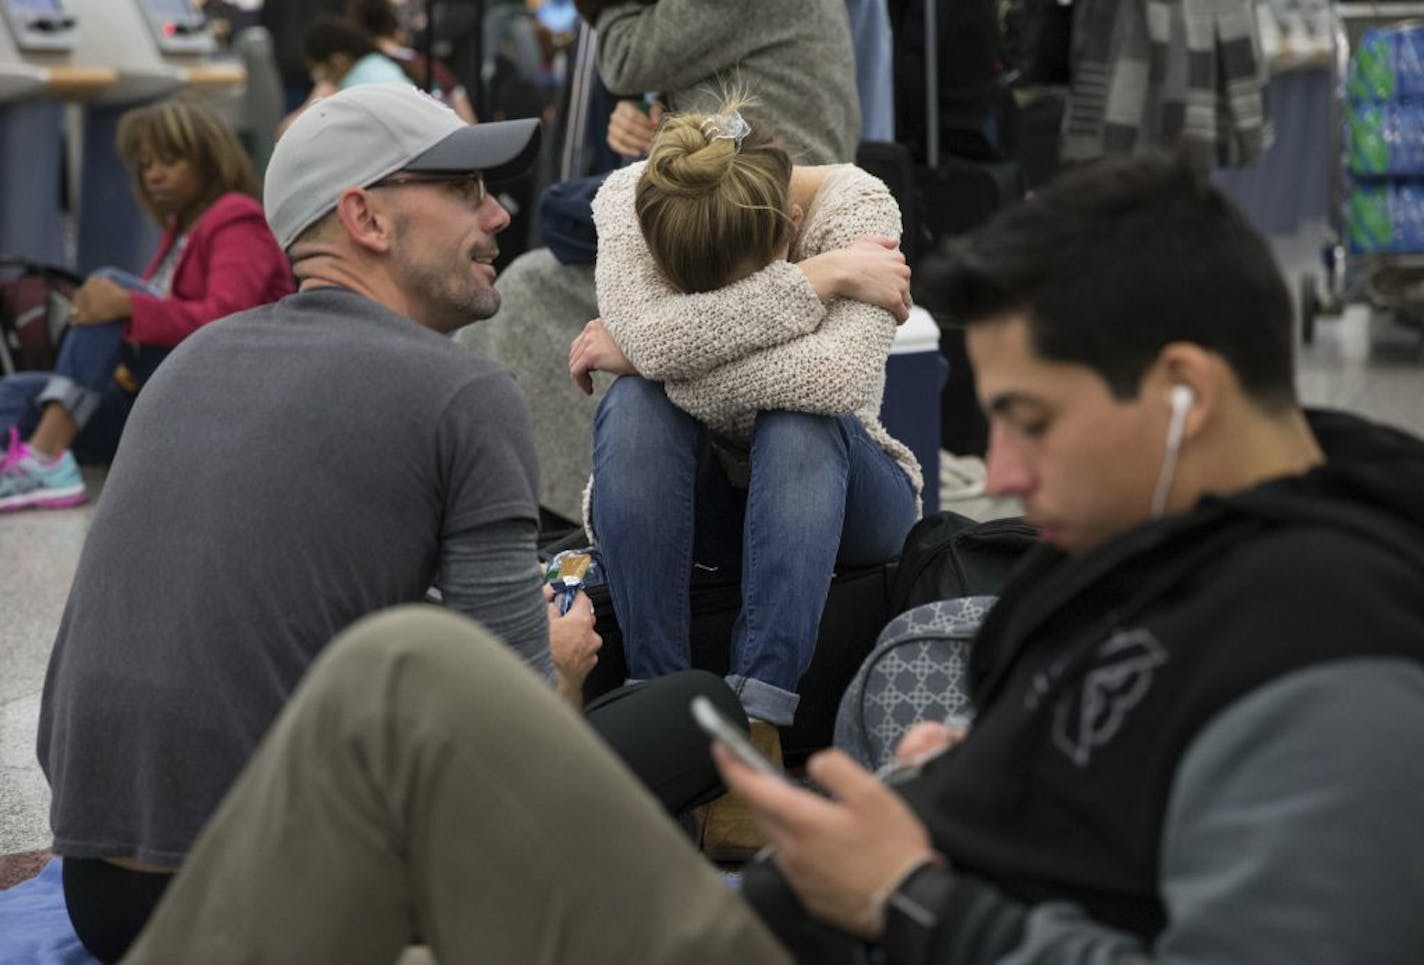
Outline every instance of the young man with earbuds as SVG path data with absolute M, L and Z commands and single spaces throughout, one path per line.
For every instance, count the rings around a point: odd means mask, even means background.
M 1183 165 L 1163 159 L 1112 160 L 1071 174 L 955 246 L 941 265 L 922 268 L 947 312 L 964 323 L 979 397 L 990 420 L 988 490 L 1017 497 L 1044 542 L 1021 566 L 977 637 L 968 677 L 978 715 L 967 737 L 891 791 L 835 751 L 812 760 L 809 771 L 831 800 L 756 774 L 719 751 L 723 777 L 754 806 L 776 854 L 747 873 L 744 891 L 799 961 L 848 962 L 857 938 L 883 946 L 891 962 L 1415 962 L 1424 960 L 1424 769 L 1424 443 L 1344 414 L 1301 411 L 1293 384 L 1291 300 L 1266 244 L 1222 196 Z M 926 727 L 911 733 L 901 754 L 924 756 L 952 742 L 944 728 Z
M 1303 413 L 1294 395 L 1290 298 L 1266 244 L 1218 192 L 1183 165 L 1149 157 L 1102 162 L 1068 175 L 958 244 L 932 275 L 945 308 L 966 324 L 979 395 L 990 418 L 989 489 L 1018 498 L 1044 541 L 1018 569 L 975 641 L 968 677 L 978 716 L 962 741 L 932 723 L 910 732 L 900 750 L 911 776 L 887 786 L 834 750 L 812 758 L 808 769 L 824 796 L 750 769 L 716 747 L 721 773 L 751 804 L 772 844 L 771 857 L 746 869 L 741 899 L 731 900 L 635 785 L 552 697 L 517 682 L 517 664 L 496 646 L 452 646 L 475 631 L 439 615 L 397 611 L 368 622 L 329 647 L 196 848 L 132 961 L 384 961 L 416 921 L 443 961 L 778 962 L 840 963 L 1419 963 L 1424 950 L 1424 446 L 1419 440 L 1339 413 Z M 370 772 L 361 762 L 418 756 L 438 736 L 465 750 L 469 766 Z M 519 752 L 470 720 L 469 708 L 505 690 Z M 496 792 L 505 786 L 580 789 L 509 800 Z M 465 815 L 502 806 L 520 821 L 470 822 Z M 359 940 L 370 958 L 334 955 L 335 942 Z M 439 842 L 437 848 L 389 849 L 384 841 Z M 371 700 L 352 699 L 351 680 L 370 688 Z M 384 922 L 385 945 L 368 933 Z

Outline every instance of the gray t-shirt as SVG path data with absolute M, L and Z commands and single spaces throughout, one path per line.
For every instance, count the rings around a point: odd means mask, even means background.
M 169 866 L 181 859 L 317 653 L 351 622 L 383 607 L 422 599 L 440 569 L 490 561 L 479 540 L 490 531 L 526 551 L 512 555 L 499 605 L 474 613 L 540 670 L 548 672 L 547 626 L 534 568 L 538 476 L 529 416 L 513 380 L 495 364 L 349 290 L 322 287 L 205 326 L 174 350 L 135 403 L 92 524 L 52 655 L 43 694 L 37 751 L 53 790 L 51 820 L 58 854 L 79 857 L 124 857 Z M 454 576 L 470 590 L 469 570 Z

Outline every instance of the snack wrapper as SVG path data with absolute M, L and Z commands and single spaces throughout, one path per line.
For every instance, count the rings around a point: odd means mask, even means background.
M 546 569 L 545 581 L 553 587 L 555 600 L 561 614 L 567 613 L 579 591 L 584 590 L 589 583 L 601 581 L 598 561 L 594 552 L 590 550 L 572 550 L 559 553 L 550 560 Z

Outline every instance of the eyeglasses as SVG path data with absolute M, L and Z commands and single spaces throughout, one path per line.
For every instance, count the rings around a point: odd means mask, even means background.
M 407 172 L 394 174 L 369 185 L 370 189 L 416 185 L 435 185 L 441 187 L 464 203 L 477 208 L 484 200 L 486 193 L 482 173 L 456 173 L 452 174 Z

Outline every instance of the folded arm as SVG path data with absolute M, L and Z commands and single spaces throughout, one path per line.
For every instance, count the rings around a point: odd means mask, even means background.
M 740 415 L 766 410 L 786 410 L 840 416 L 877 403 L 883 390 L 885 361 L 894 338 L 896 321 L 887 311 L 859 302 L 839 298 L 830 305 L 823 325 L 811 333 L 727 363 L 699 377 L 665 383 L 669 400 L 696 418 L 718 426 Z
M 777 344 L 815 329 L 825 316 L 825 306 L 803 271 L 788 262 L 776 261 L 749 277 L 713 292 L 688 294 L 677 291 L 659 272 L 637 222 L 633 197 L 642 164 L 635 164 L 611 174 L 592 203 L 599 240 L 595 275 L 601 316 L 620 348 L 644 378 L 661 381 L 694 376 L 756 350 Z

